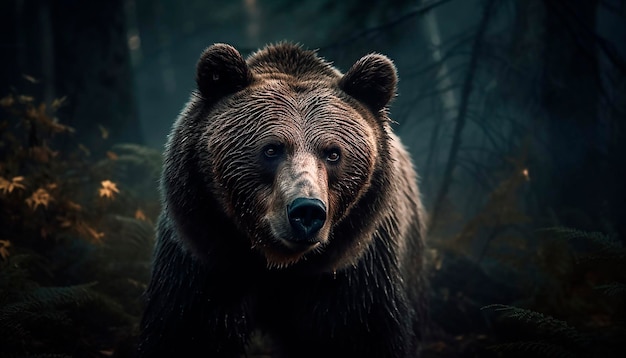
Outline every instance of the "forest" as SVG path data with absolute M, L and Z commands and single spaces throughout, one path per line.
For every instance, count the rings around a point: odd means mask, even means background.
M 161 206 L 158 187 L 164 144 L 173 122 L 194 89 L 195 64 L 204 47 L 220 42 L 232 44 L 245 56 L 268 43 L 290 41 L 315 50 L 343 71 L 366 53 L 383 53 L 393 60 L 399 72 L 399 92 L 390 109 L 394 129 L 412 155 L 429 221 L 427 244 L 429 293 L 427 332 L 423 344 L 422 357 L 626 357 L 626 43 L 626 0 L 300 0 L 202 0 L 102 0 L 88 1 L 8 0 L 0 2 L 0 299 L 0 357 L 132 357 L 142 310 L 142 295 L 149 281 L 156 222 Z M 251 357 L 273 356 L 262 340 L 251 341 Z

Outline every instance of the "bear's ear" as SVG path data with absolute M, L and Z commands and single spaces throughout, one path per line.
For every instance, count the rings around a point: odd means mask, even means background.
M 196 82 L 199 90 L 205 100 L 212 102 L 224 96 L 241 90 L 248 86 L 252 81 L 252 75 L 245 61 L 239 52 L 231 46 L 226 44 L 215 44 L 204 50 L 197 64 Z
M 353 97 L 369 106 L 375 112 L 377 112 L 386 106 L 395 95 L 396 91 L 397 79 L 396 69 L 392 61 L 384 55 L 376 54 L 369 54 L 357 61 L 341 79 L 339 82 L 339 87 L 348 94 Z

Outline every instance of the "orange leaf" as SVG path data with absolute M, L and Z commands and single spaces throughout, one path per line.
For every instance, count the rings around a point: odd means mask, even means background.
M 8 249 L 11 245 L 11 242 L 8 240 L 0 240 L 0 255 L 5 261 L 10 254 L 8 250 Z
M 43 206 L 47 208 L 50 201 L 54 200 L 48 192 L 44 188 L 39 188 L 28 198 L 25 200 L 28 206 L 34 211 L 38 206 Z
M 86 230 L 88 234 L 92 237 L 94 242 L 100 242 L 102 237 L 104 237 L 104 233 L 96 231 L 95 229 L 85 224 L 84 225 Z
M 9 194 L 10 193 L 15 189 L 25 189 L 25 187 L 21 182 L 23 181 L 24 177 L 22 176 L 17 176 L 19 177 L 14 177 L 9 185 L 8 190 Z
M 98 126 L 101 132 L 101 135 L 103 139 L 107 139 L 109 137 L 109 133 L 108 129 L 107 129 L 103 126 L 99 124 Z
M 32 103 L 34 100 L 35 99 L 31 96 L 23 95 L 19 95 L 18 97 L 18 101 L 21 103 Z
M 147 221 L 147 218 L 144 213 L 141 209 L 137 209 L 135 213 L 135 219 L 145 221 Z
M 89 149 L 85 146 L 82 144 L 78 144 L 78 148 L 86 155 L 89 156 L 91 154 Z
M 64 96 L 63 97 L 55 99 L 53 101 L 51 105 L 52 108 L 55 109 L 56 109 L 62 106 L 68 97 Z
M 107 157 L 111 160 L 116 160 L 118 159 L 118 155 L 115 153 L 111 151 L 107 151 L 106 153 Z
M 2 177 L 0 177 L 0 189 L 5 195 L 8 191 L 8 189 L 11 183 L 9 181 Z
M 0 106 L 4 107 L 8 107 L 12 106 L 15 102 L 15 100 L 13 96 L 11 95 L 7 95 L 9 96 L 4 97 L 1 99 L 0 100 Z
M 69 219 L 65 217 L 59 216 L 57 216 L 57 220 L 59 221 L 59 227 L 64 228 L 68 228 L 73 226 L 73 222 Z
M 81 205 L 74 202 L 70 200 L 69 199 L 66 203 L 68 209 L 75 211 L 81 211 L 82 209 Z
M 119 189 L 117 188 L 115 183 L 114 183 L 109 180 L 106 180 L 101 182 L 101 186 L 103 186 L 99 189 L 99 193 L 100 197 L 104 197 L 111 198 L 117 193 L 119 193 Z
M 22 77 L 28 81 L 35 84 L 40 82 L 41 81 L 37 79 L 32 76 L 26 74 L 22 74 Z

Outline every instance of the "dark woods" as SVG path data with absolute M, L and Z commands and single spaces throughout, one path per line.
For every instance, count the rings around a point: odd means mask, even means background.
M 164 137 L 193 84 L 194 64 L 203 48 L 214 42 L 229 42 L 248 53 L 268 42 L 289 39 L 316 49 L 345 71 L 354 60 L 371 51 L 384 53 L 395 60 L 400 76 L 399 96 L 391 106 L 391 117 L 414 158 L 431 221 L 429 237 L 430 327 L 423 354 L 427 357 L 490 356 L 605 357 L 624 355 L 626 307 L 626 180 L 625 166 L 626 62 L 626 2 L 619 0 L 488 0 L 372 1 L 366 6 L 357 1 L 306 1 L 299 5 L 286 1 L 199 2 L 147 1 L 52 2 L 31 0 L 3 2 L 0 6 L 0 214 L 0 356 L 130 356 L 141 310 L 141 296 L 148 279 L 156 216 L 159 211 L 157 185 Z M 262 338 L 254 339 L 259 356 L 266 354 Z

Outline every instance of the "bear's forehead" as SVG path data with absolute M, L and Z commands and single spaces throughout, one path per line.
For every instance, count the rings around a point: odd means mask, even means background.
M 253 141 L 269 134 L 287 137 L 315 137 L 319 136 L 339 138 L 355 142 L 369 142 L 374 136 L 375 129 L 371 119 L 367 118 L 345 98 L 345 94 L 327 83 L 312 81 L 289 81 L 273 78 L 254 84 L 224 102 L 214 110 L 215 116 L 210 131 L 217 134 L 223 130 L 234 131 L 240 139 Z
M 333 81 L 329 81 L 326 77 L 314 78 L 300 78 L 281 73 L 259 76 L 249 88 L 253 92 L 258 93 L 279 92 L 292 95 L 299 94 L 324 96 L 330 93 L 338 93 L 338 85 Z
M 286 81 L 279 79 L 270 79 L 253 85 L 237 100 L 239 109 L 247 112 L 251 111 L 276 112 L 307 117 L 323 113 L 327 115 L 335 113 L 339 115 L 346 115 L 355 118 L 361 116 L 353 106 L 345 100 L 340 91 L 327 83 L 314 81 Z

